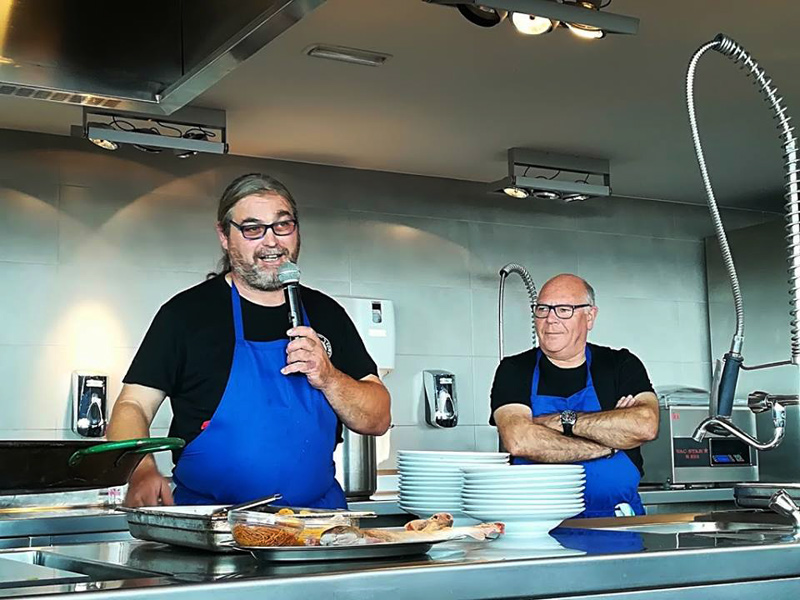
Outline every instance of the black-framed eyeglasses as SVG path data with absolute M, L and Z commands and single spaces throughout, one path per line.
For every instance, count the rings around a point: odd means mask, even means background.
M 558 318 L 563 319 L 568 319 L 573 316 L 575 309 L 589 307 L 593 305 L 588 303 L 574 305 L 570 304 L 551 305 L 538 303 L 534 306 L 534 317 L 540 319 L 547 318 L 551 310 L 553 310 Z
M 248 223 L 242 224 L 230 221 L 231 225 L 235 226 L 242 234 L 245 239 L 252 240 L 257 240 L 261 239 L 266 235 L 267 231 L 271 229 L 276 236 L 286 236 L 292 234 L 296 230 L 297 224 L 297 220 L 293 218 L 291 219 L 283 219 L 269 224 L 263 223 Z

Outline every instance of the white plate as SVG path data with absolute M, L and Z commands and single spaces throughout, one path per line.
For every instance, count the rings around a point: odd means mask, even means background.
M 461 498 L 461 493 L 458 489 L 452 492 L 443 492 L 427 490 L 414 490 L 414 491 L 403 489 L 397 493 L 402 498 L 457 498 L 460 502 Z
M 399 482 L 437 482 L 459 484 L 464 480 L 460 475 L 429 475 L 401 473 L 398 479 Z
M 405 474 L 414 474 L 432 476 L 436 476 L 444 474 L 456 477 L 463 477 L 461 470 L 455 466 L 448 466 L 445 468 L 429 468 L 425 466 L 412 466 L 398 465 L 398 473 L 402 475 Z
M 510 492 L 505 492 L 501 493 L 496 491 L 488 492 L 483 492 L 463 491 L 462 489 L 461 495 L 464 499 L 487 500 L 523 500 L 527 499 L 532 500 L 560 500 L 572 498 L 583 498 L 583 492 L 571 490 L 559 493 L 555 492 L 548 492 L 540 493 L 535 491 L 518 493 Z
M 410 494 L 406 492 L 399 492 L 398 497 L 400 501 L 407 501 L 405 500 L 432 502 L 445 501 L 449 503 L 460 503 L 462 500 L 460 494 L 457 493 L 453 494 Z
M 546 500 L 517 500 L 495 499 L 471 499 L 463 498 L 461 501 L 466 505 L 482 506 L 535 507 L 545 507 L 562 506 L 574 504 L 580 504 L 584 502 L 583 498 L 571 498 L 554 500 L 550 499 Z
M 555 471 L 551 473 L 537 472 L 522 472 L 514 473 L 511 468 L 506 471 L 491 470 L 487 472 L 478 473 L 471 471 L 464 471 L 462 467 L 461 471 L 465 480 L 476 481 L 522 481 L 533 480 L 537 481 L 550 479 L 563 478 L 582 478 L 586 475 L 581 472 Z
M 430 515 L 441 513 L 447 513 L 451 514 L 464 512 L 460 505 L 454 505 L 446 506 L 435 504 L 437 505 L 400 504 L 399 506 L 402 510 L 416 514 L 424 513 Z
M 398 484 L 398 489 L 432 490 L 436 490 L 436 489 L 449 491 L 454 490 L 460 491 L 462 488 L 461 482 L 443 482 L 427 481 L 423 482 L 411 481 L 412 482 L 403 481 Z
M 473 468 L 477 464 L 486 467 L 500 467 L 505 463 L 497 462 L 467 463 L 460 461 L 414 461 L 402 459 L 398 459 L 396 463 L 398 468 L 422 468 L 434 470 L 443 470 L 452 468 L 459 469 Z
M 581 465 L 538 464 L 534 465 L 512 465 L 507 465 L 491 466 L 477 465 L 464 467 L 468 472 L 477 474 L 495 472 L 502 474 L 510 473 L 513 469 L 518 473 L 556 473 L 560 472 L 569 473 L 583 473 L 585 468 Z
M 507 486 L 512 485 L 539 485 L 554 482 L 560 483 L 565 482 L 581 482 L 585 480 L 585 475 L 580 474 L 576 475 L 531 476 L 521 476 L 516 478 L 496 477 L 491 477 L 475 478 L 468 475 L 463 478 L 463 482 L 474 485 L 487 486 L 503 485 Z
M 452 458 L 473 459 L 491 458 L 500 459 L 509 459 L 509 453 L 490 452 L 448 451 L 434 451 L 402 450 L 397 450 L 398 457 L 418 457 L 431 460 Z
M 566 519 L 581 513 L 585 508 L 581 505 L 555 509 L 521 509 L 499 508 L 462 508 L 464 512 L 476 518 L 482 518 L 480 515 L 486 516 L 485 520 L 494 521 L 502 521 L 506 520 L 513 521 L 535 520 L 559 517 Z
M 549 493 L 580 492 L 585 488 L 585 484 L 582 480 L 577 482 L 558 482 L 545 484 L 510 486 L 505 485 L 489 486 L 476 486 L 472 484 L 464 484 L 461 488 L 464 492 L 486 494 L 494 493 L 501 494 L 505 493 L 524 494 L 533 492 L 540 493 Z
M 459 508 L 465 512 L 470 512 L 491 513 L 497 515 L 526 515 L 534 517 L 541 515 L 547 515 L 564 512 L 571 514 L 577 514 L 581 512 L 585 509 L 585 505 L 581 503 L 559 506 L 546 506 L 524 507 L 517 506 L 511 507 L 503 505 L 470 505 L 464 504 Z

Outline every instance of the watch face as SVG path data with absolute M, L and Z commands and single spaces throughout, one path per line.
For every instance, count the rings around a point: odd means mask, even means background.
M 574 424 L 577 419 L 577 413 L 572 410 L 566 410 L 561 413 L 561 419 L 562 423 L 567 423 Z

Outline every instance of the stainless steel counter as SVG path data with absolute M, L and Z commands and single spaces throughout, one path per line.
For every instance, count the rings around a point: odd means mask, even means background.
M 39 510 L 31 507 L 15 509 L 5 508 L 0 515 L 0 549 L 24 546 L 28 547 L 96 541 L 114 541 L 128 538 L 126 516 L 110 508 L 96 507 L 71 508 L 65 506 Z M 709 488 L 705 489 L 666 490 L 644 490 L 640 493 L 647 508 L 658 507 L 657 513 L 699 511 L 721 508 L 720 503 L 733 504 L 733 488 Z M 354 510 L 369 510 L 377 513 L 381 519 L 375 525 L 380 526 L 394 525 L 407 518 L 408 514 L 401 510 L 392 496 L 383 496 L 380 500 L 351 503 L 350 508 Z
M 418 558 L 317 564 L 261 564 L 249 555 L 214 555 L 137 541 L 88 544 L 0 553 L 0 559 L 16 558 L 22 564 L 33 564 L 80 574 L 92 567 L 91 581 L 61 581 L 54 585 L 0 588 L 0 598 L 44 593 L 56 598 L 69 593 L 93 590 L 92 599 L 149 599 L 169 594 L 174 598 L 247 600 L 267 597 L 271 600 L 306 600 L 318 596 L 340 600 L 386 597 L 417 600 L 435 595 L 455 600 L 580 597 L 624 598 L 630 593 L 639 598 L 696 598 L 730 597 L 732 585 L 741 593 L 770 593 L 779 598 L 787 586 L 800 583 L 800 544 L 786 526 L 761 524 L 747 530 L 709 517 L 699 523 L 688 518 L 671 524 L 658 521 L 656 516 L 567 523 L 596 529 L 562 527 L 542 539 L 517 542 L 510 538 L 486 543 L 450 543 L 437 546 L 426 556 Z M 104 578 L 103 565 L 115 570 Z

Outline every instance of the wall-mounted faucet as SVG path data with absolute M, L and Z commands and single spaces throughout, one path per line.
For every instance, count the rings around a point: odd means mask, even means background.
M 769 450 L 779 445 L 783 438 L 785 423 L 785 409 L 778 401 L 772 402 L 773 420 L 775 430 L 772 441 L 762 443 L 735 427 L 730 420 L 740 370 L 764 369 L 784 365 L 800 365 L 800 257 L 800 165 L 796 138 L 781 97 L 765 72 L 745 49 L 729 37 L 720 34 L 696 50 L 690 61 L 686 79 L 687 106 L 693 141 L 722 258 L 730 279 L 736 314 L 736 327 L 729 352 L 724 355 L 723 361 L 717 361 L 712 384 L 710 416 L 700 424 L 693 436 L 697 441 L 702 440 L 708 431 L 735 436 L 756 449 Z M 746 367 L 741 352 L 744 340 L 744 311 L 738 277 L 714 195 L 700 140 L 694 104 L 694 76 L 699 59 L 708 51 L 712 49 L 731 59 L 752 76 L 777 120 L 784 151 L 785 165 L 787 252 L 788 250 L 790 304 L 791 360 Z
M 505 355 L 504 350 L 504 294 L 505 280 L 511 273 L 515 273 L 519 275 L 523 281 L 529 298 L 529 302 L 531 309 L 531 323 L 532 347 L 536 347 L 537 343 L 534 315 L 533 311 L 537 300 L 537 291 L 533 278 L 525 267 L 516 263 L 509 263 L 500 269 L 499 273 L 500 277 L 498 311 L 498 328 L 499 350 L 499 361 L 503 359 Z

